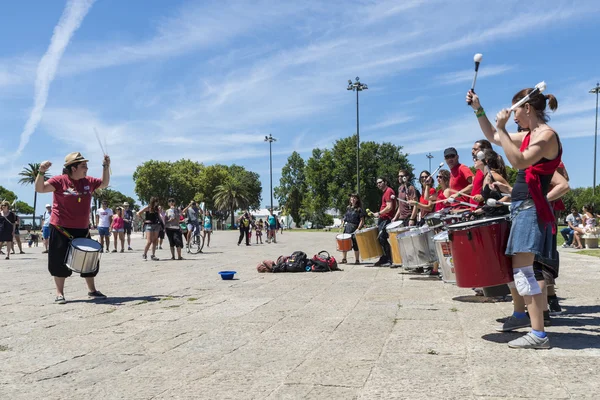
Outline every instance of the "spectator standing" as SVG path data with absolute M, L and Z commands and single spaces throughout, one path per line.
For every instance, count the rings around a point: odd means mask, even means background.
M 210 248 L 210 239 L 213 227 L 212 225 L 213 221 L 213 219 L 212 214 L 210 210 L 206 210 L 205 214 L 204 215 L 204 225 L 203 238 L 206 246 Z
M 110 253 L 110 228 L 112 223 L 113 211 L 108 207 L 108 203 L 106 200 L 102 200 L 100 208 L 96 212 L 96 224 L 100 238 L 100 242 L 103 249 L 106 242 L 106 251 Z
M 134 220 L 134 216 L 133 211 L 129 208 L 130 206 L 128 202 L 123 202 L 123 212 L 124 230 L 124 234 L 127 239 L 128 251 L 132 251 L 131 244 L 131 235 L 133 227 Z
M 45 209 L 45 211 L 43 215 L 42 230 L 42 237 L 45 250 L 41 253 L 48 253 L 48 241 L 50 234 L 50 222 L 51 210 L 51 206 L 50 204 L 46 204 Z
M 260 244 L 263 244 L 262 237 L 262 231 L 264 227 L 263 220 L 261 219 L 260 218 L 256 226 L 256 244 L 259 244 L 259 240 L 260 240 Z
M 6 246 L 6 255 L 5 259 L 9 260 L 13 241 L 15 226 L 16 228 L 16 215 L 10 211 L 10 203 L 7 201 L 3 201 L 0 205 L 0 251 L 4 243 Z
M 123 215 L 123 210 L 120 206 L 116 208 L 116 213 L 113 217 L 111 224 L 111 229 L 113 234 L 114 248 L 112 252 L 115 253 L 117 252 L 117 240 L 121 241 L 121 253 L 125 252 L 124 251 L 125 233 L 125 225 Z
M 175 206 L 175 199 L 171 198 L 168 200 L 169 208 L 166 213 L 165 220 L 165 229 L 169 243 L 171 254 L 172 255 L 171 260 L 175 260 L 175 249 L 177 249 L 177 260 L 183 260 L 181 253 L 183 246 L 183 237 L 180 222 L 181 211 Z
M 19 254 L 25 254 L 22 249 L 22 244 L 20 238 L 20 231 L 19 229 L 21 220 L 20 220 L 19 216 L 15 214 L 16 219 L 15 223 L 14 238 L 12 246 L 12 254 L 15 254 L 14 247 L 14 245 L 15 241 L 19 250 Z
M 270 213 L 268 217 L 269 233 L 270 235 L 267 240 L 267 243 L 277 243 L 276 241 L 277 225 L 277 219 L 273 213 L 273 209 L 270 209 Z
M 249 239 L 250 220 L 249 216 L 247 212 L 243 212 L 245 213 L 238 219 L 238 222 L 240 233 L 238 241 L 238 246 L 239 246 L 244 238 L 245 238 L 247 247 L 248 246 L 250 246 Z
M 141 210 L 136 214 L 144 220 L 144 230 L 146 234 L 146 243 L 142 259 L 147 260 L 147 253 L 151 246 L 152 249 L 151 259 L 156 261 L 160 260 L 155 255 L 157 244 L 157 240 L 160 228 L 160 215 L 157 197 L 151 197 L 149 205 L 141 209 Z

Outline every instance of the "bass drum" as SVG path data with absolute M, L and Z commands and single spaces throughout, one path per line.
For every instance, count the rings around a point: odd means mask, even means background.
M 508 219 L 505 217 L 486 218 L 479 220 L 454 224 L 447 227 L 455 270 L 457 287 L 470 288 L 496 286 L 508 283 L 513 281 L 512 263 L 510 258 L 504 255 L 510 230 Z
M 355 232 L 355 239 L 359 248 L 361 258 L 366 259 L 380 257 L 383 255 L 383 250 L 378 240 L 378 231 L 376 227 L 366 228 Z

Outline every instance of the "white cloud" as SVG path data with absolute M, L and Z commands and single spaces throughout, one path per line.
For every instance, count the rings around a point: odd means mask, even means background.
M 47 101 L 50 85 L 54 79 L 60 60 L 74 33 L 78 28 L 95 0 L 69 0 L 66 5 L 62 15 L 54 30 L 48 49 L 40 61 L 37 69 L 35 89 L 34 107 L 30 115 L 20 136 L 20 142 L 16 152 L 17 157 L 21 154 L 40 121 Z
M 470 70 L 466 70 L 447 73 L 440 75 L 436 78 L 440 84 L 448 85 L 463 82 L 471 82 L 474 76 L 474 69 Z M 503 74 L 514 69 L 514 66 L 506 65 L 492 65 L 490 66 L 481 64 L 478 74 L 478 78 L 484 78 Z

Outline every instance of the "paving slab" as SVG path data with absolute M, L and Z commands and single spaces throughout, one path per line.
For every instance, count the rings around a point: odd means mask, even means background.
M 24 249 L 28 253 L 0 263 L 0 399 L 428 399 L 595 399 L 600 389 L 600 259 L 561 250 L 561 273 L 557 288 L 564 311 L 548 329 L 553 349 L 536 351 L 508 349 L 507 342 L 526 332 L 498 333 L 496 319 L 511 314 L 512 302 L 476 297 L 471 289 L 462 289 L 430 277 L 399 269 L 369 267 L 368 260 L 359 265 L 342 265 L 343 271 L 328 273 L 258 274 L 256 264 L 300 249 L 311 255 L 324 249 L 337 256 L 334 232 L 284 232 L 275 244 L 237 246 L 237 232 L 216 232 L 203 254 L 185 254 L 186 261 L 171 261 L 168 249 L 156 251 L 160 261 L 143 261 L 140 250 L 145 242 L 140 234 L 133 234 L 133 252 L 104 254 L 96 286 L 110 297 L 105 300 L 88 300 L 84 281 L 75 275 L 66 281 L 67 305 L 54 305 L 54 288 L 41 247 Z M 235 280 L 223 281 L 217 273 L 221 270 L 236 270 Z

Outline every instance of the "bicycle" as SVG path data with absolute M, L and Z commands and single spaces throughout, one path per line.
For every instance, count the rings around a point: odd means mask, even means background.
M 204 244 L 204 239 L 202 235 L 201 234 L 200 230 L 195 229 L 194 228 L 192 237 L 190 242 L 187 243 L 187 249 L 188 253 L 195 254 L 202 253 L 202 251 Z

